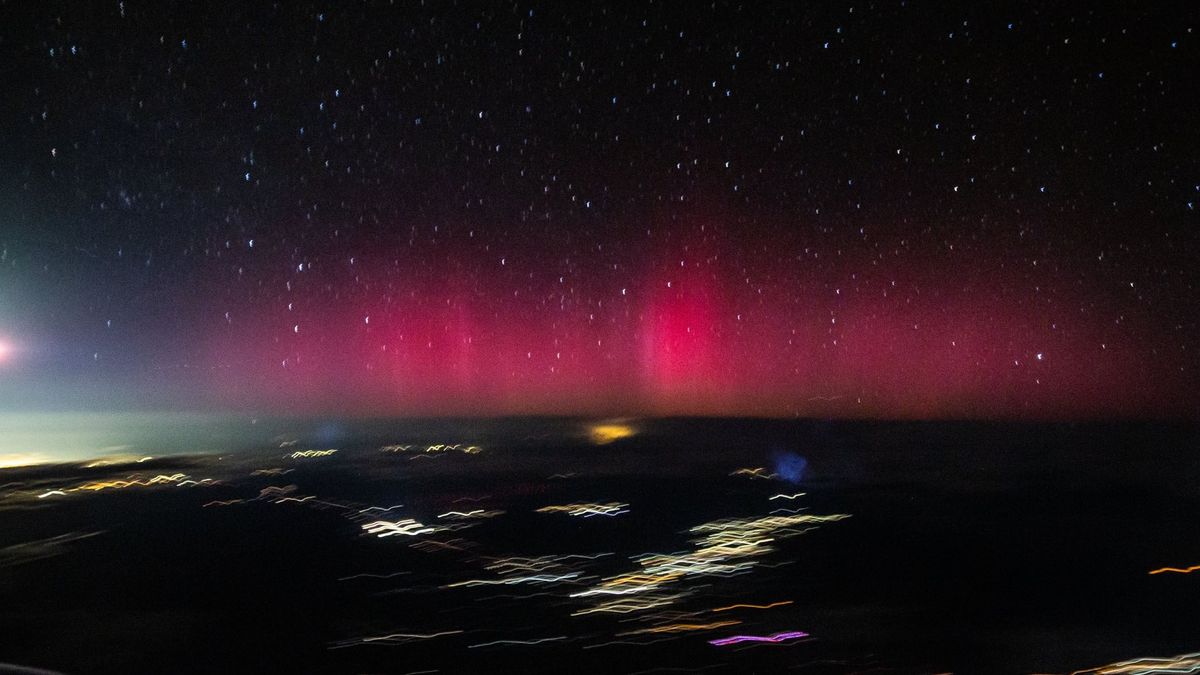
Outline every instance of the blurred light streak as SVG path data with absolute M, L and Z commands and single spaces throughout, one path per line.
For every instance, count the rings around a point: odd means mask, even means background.
M 667 637 L 654 640 L 641 641 L 617 640 L 596 644 L 583 646 L 583 649 L 593 649 L 602 647 L 619 645 L 628 646 L 646 646 L 656 644 L 673 640 L 678 638 Z
M 399 576 L 408 575 L 412 573 L 408 571 L 400 571 L 388 574 L 362 573 L 338 578 L 337 581 L 347 581 L 360 578 L 387 579 Z
M 541 644 L 547 642 L 559 641 L 568 639 L 566 635 L 530 640 L 497 640 L 485 643 L 481 643 L 467 646 L 470 648 L 478 648 L 499 645 L 520 645 L 529 646 Z
M 790 631 L 777 633 L 767 636 L 739 635 L 709 641 L 710 644 L 717 646 L 724 646 L 744 642 L 755 642 L 778 643 L 788 640 L 797 639 L 810 636 L 809 634 L 801 631 Z
M 0 548 L 0 568 L 10 567 L 64 554 L 69 552 L 68 543 L 96 536 L 104 533 L 104 531 L 83 532 L 72 532 L 43 539 L 19 543 Z
M 557 597 L 557 593 L 547 591 L 539 592 L 525 594 L 518 594 L 514 593 L 504 594 L 498 594 L 476 598 L 475 602 L 487 602 L 497 600 L 527 600 L 539 597 Z
M 1150 571 L 1148 574 L 1155 575 L 1165 573 L 1169 573 L 1188 574 L 1195 571 L 1200 570 L 1200 565 L 1195 565 L 1185 568 L 1164 567 Z
M 535 511 L 539 513 L 566 513 L 571 516 L 579 517 L 606 516 L 610 517 L 627 513 L 628 503 L 610 502 L 608 503 L 584 503 L 561 505 L 553 505 L 540 508 Z
M 683 597 L 683 593 L 653 597 L 645 600 L 637 599 L 623 599 L 604 603 L 588 609 L 572 612 L 572 616 L 579 616 L 597 613 L 605 613 L 626 614 L 662 606 L 669 604 Z
M 168 475 L 161 474 L 145 479 L 136 474 L 124 479 L 90 481 L 71 487 L 52 489 L 37 495 L 38 500 L 53 496 L 65 496 L 69 493 L 84 491 L 97 492 L 113 489 L 124 489 L 138 487 L 152 487 L 170 485 L 177 487 L 208 486 L 218 484 L 211 478 L 195 480 L 182 473 L 177 473 Z
M 728 611 L 736 609 L 756 609 L 763 610 L 783 606 L 790 605 L 795 602 L 791 600 L 775 602 L 764 605 L 748 604 L 737 604 L 714 608 L 708 611 L 716 613 L 719 612 Z
M 331 644 L 329 649 L 368 645 L 396 645 L 403 644 L 417 640 L 426 640 L 444 636 L 462 634 L 463 630 L 450 630 L 430 634 L 408 633 L 395 633 L 387 635 L 359 638 L 341 641 Z
M 455 443 L 451 444 L 445 443 L 437 443 L 422 447 L 414 445 L 406 444 L 387 445 L 380 448 L 380 452 L 395 453 L 407 453 L 415 450 L 428 454 L 438 454 L 452 451 L 456 451 L 471 455 L 478 454 L 483 452 L 483 448 L 476 445 L 472 445 Z
M 657 589 L 663 584 L 671 582 L 681 577 L 682 572 L 672 572 L 661 574 L 629 574 L 605 579 L 598 587 L 572 594 L 569 597 L 587 597 L 595 595 L 613 595 L 618 596 L 631 595 Z
M 155 459 L 151 456 L 125 455 L 116 455 L 112 456 L 100 458 L 82 465 L 85 468 L 99 468 L 107 466 L 112 466 L 124 464 L 141 463 Z
M 742 532 L 758 532 L 781 528 L 803 523 L 823 523 L 839 521 L 851 517 L 847 514 L 823 515 L 768 516 L 759 518 L 741 518 L 721 519 L 693 527 L 688 531 L 698 533 L 705 532 L 712 533 L 707 537 L 714 538 L 726 535 L 736 538 L 740 537 Z
M 294 484 L 290 484 L 285 486 L 269 486 L 260 490 L 258 497 L 259 499 L 271 496 L 281 496 L 289 494 L 297 490 L 298 486 Z
M 398 508 L 402 508 L 404 504 L 398 504 L 388 507 L 381 507 L 373 506 L 364 508 L 359 510 L 359 512 L 364 514 L 373 511 L 378 511 L 384 513 Z
M 555 559 L 560 560 L 579 559 L 593 561 L 600 558 L 615 555 L 611 552 L 600 552 L 602 553 L 590 554 L 567 554 L 555 557 Z
M 452 511 L 437 515 L 437 518 L 477 519 L 482 518 L 490 518 L 502 515 L 506 512 L 502 510 L 488 510 L 478 509 L 466 512 Z
M 371 534 L 375 534 L 380 538 L 399 535 L 412 536 L 436 532 L 438 528 L 424 525 L 413 519 L 403 519 L 396 522 L 379 520 L 362 525 L 362 529 Z
M 295 451 L 288 456 L 293 459 L 314 458 L 331 456 L 339 451 L 336 449 L 314 450 Z
M 790 495 L 781 493 L 769 497 L 768 499 L 771 500 L 783 499 L 788 500 L 793 500 L 805 495 L 807 494 L 803 492 L 799 492 Z
M 106 489 L 122 489 L 135 486 L 147 486 L 156 485 L 164 483 L 177 482 L 184 480 L 186 477 L 182 472 L 170 475 L 157 475 L 147 480 L 132 477 L 127 480 L 95 481 L 84 484 L 74 489 L 81 490 L 99 491 Z
M 772 545 L 776 540 L 801 534 L 811 528 L 797 528 L 801 525 L 815 526 L 848 518 L 848 514 L 817 515 L 798 514 L 785 516 L 773 515 L 756 517 L 719 519 L 691 527 L 688 532 L 699 536 L 692 540 L 694 550 L 676 553 L 640 555 L 632 558 L 641 567 L 640 571 L 606 578 L 592 588 L 570 594 L 574 599 L 598 596 L 625 596 L 574 614 L 602 611 L 625 613 L 647 609 L 666 603 L 627 597 L 657 590 L 669 584 L 682 583 L 693 578 L 728 577 L 751 573 L 759 563 L 749 558 L 760 557 L 775 550 Z
M 733 476 L 746 476 L 752 479 L 772 479 L 777 477 L 776 474 L 768 472 L 765 467 L 750 467 L 746 468 L 740 468 L 735 470 L 728 475 Z
M 449 542 L 444 542 L 426 539 L 410 545 L 413 548 L 424 551 L 429 551 L 441 549 L 447 549 L 466 553 L 468 548 L 475 546 L 475 543 L 460 539 L 455 539 L 451 541 L 463 542 L 463 546 L 457 546 Z
M 610 595 L 615 596 L 632 595 L 646 591 L 657 589 L 659 585 L 645 585 L 626 588 L 597 588 L 577 593 L 573 593 L 568 597 L 588 597 L 598 595 Z
M 671 633 L 682 633 L 709 630 L 739 624 L 743 622 L 736 620 L 728 620 L 702 624 L 678 623 L 641 629 L 617 634 L 621 635 L 648 634 Z
M 541 558 L 515 558 L 503 559 L 493 564 L 485 566 L 487 570 L 519 570 L 525 572 L 541 572 L 551 568 L 561 567 L 555 559 L 551 557 L 545 557 Z
M 470 580 L 448 584 L 445 588 L 468 587 L 494 585 L 510 585 L 526 583 L 554 583 L 574 579 L 581 575 L 577 572 L 560 575 L 536 575 L 521 577 L 513 577 L 489 580 Z
M 502 574 L 514 572 L 533 573 L 545 573 L 572 568 L 565 563 L 575 559 L 591 562 L 602 557 L 613 555 L 612 553 L 600 553 L 592 555 L 571 554 L 554 556 L 494 558 L 492 563 L 487 565 L 486 569 L 499 572 Z
M 1176 674 L 1200 672 L 1200 651 L 1171 657 L 1143 657 L 1083 670 L 1074 671 L 1071 675 L 1133 675 Z

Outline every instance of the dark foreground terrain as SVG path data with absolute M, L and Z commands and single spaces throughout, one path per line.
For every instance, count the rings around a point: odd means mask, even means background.
M 103 466 L 59 465 L 0 471 L 0 662 L 63 672 L 895 672 L 1071 672 L 1151 656 L 1162 660 L 1110 666 L 1111 673 L 1191 672 L 1199 667 L 1200 573 L 1200 499 L 1200 434 L 1185 426 L 890 424 L 685 420 L 636 421 L 597 426 L 574 420 L 447 421 L 315 425 L 230 454 L 124 460 Z

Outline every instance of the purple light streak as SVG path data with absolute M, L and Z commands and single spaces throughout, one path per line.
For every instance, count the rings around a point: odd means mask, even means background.
M 810 634 L 800 631 L 790 631 L 777 633 L 767 636 L 739 635 L 709 641 L 709 643 L 715 646 L 724 646 L 744 642 L 762 642 L 777 643 L 787 640 L 808 637 Z

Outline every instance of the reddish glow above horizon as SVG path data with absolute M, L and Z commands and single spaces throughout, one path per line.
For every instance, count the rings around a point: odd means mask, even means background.
M 763 13 L 742 2 L 618 12 L 602 3 L 577 3 L 568 11 L 446 3 L 369 3 L 335 11 L 300 5 L 219 13 L 151 3 L 134 15 L 23 11 L 5 36 L 17 57 L 2 143 L 11 178 L 0 192 L 0 336 L 11 341 L 0 375 L 0 410 L 227 411 L 257 415 L 741 415 L 877 418 L 1200 419 L 1200 145 L 1192 121 L 1197 43 L 1177 11 L 1142 17 L 1087 15 L 1049 3 L 1032 13 L 983 6 L 959 13 L 916 2 L 864 8 L 798 2 Z
M 279 281 L 264 302 L 238 307 L 215 303 L 210 313 L 223 317 L 205 337 L 211 388 L 220 404 L 300 411 L 372 414 L 451 414 L 737 415 L 914 418 L 967 417 L 1050 418 L 1191 414 L 1182 397 L 1187 381 L 1143 354 L 1160 346 L 1145 337 L 1152 318 L 1111 311 L 1103 294 L 1082 288 L 1065 273 L 1032 275 L 1000 259 L 977 258 L 970 267 L 921 260 L 892 262 L 886 268 L 848 253 L 832 263 L 811 255 L 765 255 L 763 246 L 719 245 L 699 235 L 688 241 L 649 247 L 638 255 L 595 255 L 585 264 L 532 254 L 445 255 L 442 265 L 407 268 L 394 259 L 350 255 L 319 260 Z

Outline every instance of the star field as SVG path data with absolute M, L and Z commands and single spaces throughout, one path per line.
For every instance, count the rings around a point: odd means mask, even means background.
M 1197 11 L 1187 6 L 1107 10 L 1085 5 L 954 8 L 909 1 L 842 5 L 649 3 L 642 7 L 470 3 L 174 5 L 128 2 L 6 5 L 0 12 L 6 95 L 0 107 L 0 405 L 12 407 L 223 409 L 366 414 L 690 414 L 929 418 L 1195 417 L 1197 384 L 1200 137 L 1196 127 Z

